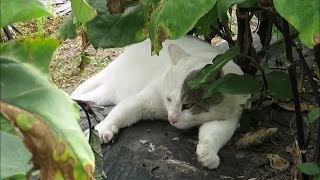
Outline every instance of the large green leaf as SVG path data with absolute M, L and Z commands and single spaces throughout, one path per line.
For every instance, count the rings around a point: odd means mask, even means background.
M 49 75 L 49 64 L 54 51 L 60 43 L 55 40 L 56 39 L 48 38 L 36 38 L 32 39 L 30 38 L 23 41 L 11 41 L 4 45 L 5 44 L 0 44 L 0 50 L 1 52 L 0 57 L 4 58 L 13 59 L 17 61 L 23 62 L 43 72 L 44 74 Z
M 305 174 L 310 175 L 319 175 L 320 173 L 320 166 L 314 162 L 306 162 L 298 165 L 299 170 Z
M 25 21 L 34 18 L 46 16 L 50 16 L 52 14 L 37 0 L 27 0 L 29 1 L 21 0 L 2 0 L 0 4 L 0 27 L 3 27 L 12 23 L 17 22 Z
M 270 94 L 278 98 L 283 101 L 287 101 L 293 98 L 292 92 L 291 89 L 291 84 L 289 79 L 288 74 L 282 71 L 274 71 L 266 75 L 266 79 L 268 84 L 268 87 L 270 91 Z
M 229 61 L 233 58 L 240 53 L 240 48 L 237 46 L 227 50 L 224 54 L 217 55 L 213 60 L 213 63 L 211 64 L 206 65 L 194 78 L 187 82 L 188 86 L 192 89 L 197 89 L 213 80 L 216 75 L 223 66 Z
M 203 98 L 208 98 L 220 93 L 231 94 L 251 94 L 259 92 L 260 88 L 260 84 L 255 78 L 251 76 L 246 74 L 242 75 L 234 74 L 228 74 L 213 82 L 205 89 L 203 94 Z
M 97 14 L 96 10 L 87 3 L 86 0 L 71 0 L 71 5 L 73 14 L 78 22 L 82 23 L 86 23 L 94 18 Z
M 320 1 L 318 0 L 274 0 L 274 5 L 278 13 L 288 21 L 292 25 L 299 31 L 299 36 L 303 43 L 304 43 L 311 48 L 320 42 Z
M 0 131 L 0 141 L 1 145 L 0 158 L 1 162 L 0 163 L 0 179 L 4 179 L 4 178 L 16 175 L 25 175 L 32 167 L 32 165 L 28 163 L 31 158 L 31 154 L 28 151 L 24 146 L 22 141 L 18 136 L 10 134 L 6 132 L 2 131 Z
M 197 30 L 197 35 L 204 35 L 207 39 L 208 37 L 212 37 L 214 36 L 209 34 L 215 31 L 215 29 L 218 29 L 219 22 L 218 15 L 217 5 L 215 5 L 209 12 L 199 19 L 195 26 Z
M 162 42 L 169 38 L 172 39 L 176 39 L 186 34 L 189 30 L 193 28 L 200 18 L 204 16 L 216 4 L 216 0 L 199 0 L 195 1 L 175 0 L 161 0 L 151 17 L 150 21 L 149 30 L 149 34 L 152 44 L 152 50 L 153 54 L 158 53 L 162 48 Z
M 106 7 L 107 0 L 90 0 L 89 2 L 97 11 L 97 16 L 91 21 L 87 23 L 88 37 L 92 44 L 96 48 L 100 47 L 104 48 L 117 47 L 122 47 L 132 43 L 140 42 L 148 37 L 148 33 L 144 26 L 146 25 L 145 15 L 146 11 L 143 6 L 139 4 L 135 6 L 127 8 L 122 14 L 110 14 Z
M 68 16 L 68 17 L 64 19 L 63 23 L 60 27 L 58 33 L 58 39 L 64 39 L 62 40 L 69 38 L 69 39 L 73 39 L 77 37 L 77 32 L 78 24 L 73 22 L 73 16 L 72 14 Z
M 66 174 L 75 179 L 86 179 L 91 177 L 94 169 L 94 158 L 91 149 L 78 124 L 79 112 L 74 103 L 65 93 L 47 80 L 47 75 L 33 67 L 37 67 L 44 70 L 51 59 L 45 57 L 52 55 L 53 51 L 49 52 L 44 45 L 43 51 L 50 54 L 44 54 L 44 58 L 36 59 L 33 61 L 21 61 L 22 55 L 12 56 L 0 56 L 1 78 L 1 112 L 5 117 L 16 125 L 20 130 L 23 135 L 28 148 L 33 154 L 33 163 L 39 167 L 42 175 L 43 171 L 49 171 L 54 163 L 57 168 L 51 169 L 55 178 L 60 178 Z M 35 57 L 40 57 L 37 50 L 26 54 Z M 18 46 L 26 46 L 21 42 L 16 44 L 17 49 L 24 49 Z M 34 41 L 30 46 L 39 46 L 38 41 Z M 12 45 L 8 44 L 3 47 L 4 50 L 12 50 L 7 47 Z M 24 54 L 24 51 L 15 51 L 19 54 Z M 68 171 L 65 171 L 65 165 L 69 167 Z M 36 61 L 47 61 L 42 63 L 36 63 Z M 5 55 L 10 53 L 3 52 Z M 42 40 L 47 42 L 47 39 Z

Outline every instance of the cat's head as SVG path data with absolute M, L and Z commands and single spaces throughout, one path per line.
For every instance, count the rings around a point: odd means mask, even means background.
M 201 90 L 191 91 L 190 87 L 187 86 L 187 81 L 193 78 L 196 73 L 200 71 L 204 66 L 210 62 L 210 60 L 199 57 L 193 56 L 189 54 L 176 45 L 172 44 L 168 47 L 168 52 L 172 62 L 172 66 L 165 75 L 163 79 L 162 90 L 162 97 L 166 108 L 168 113 L 168 119 L 172 125 L 178 128 L 188 128 L 194 126 L 199 125 L 210 119 L 210 113 L 208 112 L 210 107 L 221 102 L 223 98 L 223 96 L 204 100 L 201 97 Z

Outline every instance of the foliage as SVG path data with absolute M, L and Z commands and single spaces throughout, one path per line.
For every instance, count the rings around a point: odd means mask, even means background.
M 220 93 L 237 94 L 251 94 L 259 92 L 260 84 L 255 78 L 251 76 L 246 74 L 242 75 L 232 74 L 228 74 L 217 80 L 206 88 L 203 95 L 204 98 L 212 97 L 213 96 Z
M 3 27 L 12 23 L 24 21 L 34 18 L 46 16 L 50 16 L 51 14 L 48 10 L 44 8 L 42 4 L 39 1 L 35 0 L 28 0 L 28 5 L 26 5 L 24 0 L 8 0 L 4 1 L 1 1 L 0 6 L 0 27 Z
M 90 0 L 89 3 L 91 5 L 97 10 L 97 16 L 93 20 L 86 24 L 86 26 L 88 33 L 88 38 L 91 42 L 94 47 L 96 48 L 100 47 L 104 48 L 109 47 L 118 47 L 127 45 L 133 43 L 139 42 L 147 38 L 147 36 L 144 31 L 144 21 L 145 17 L 144 10 L 141 4 L 139 4 L 133 7 L 129 7 L 127 11 L 122 14 L 108 12 L 106 8 L 106 1 L 102 0 Z
M 320 6 L 320 0 L 309 0 L 305 1 L 295 0 L 274 0 L 274 5 L 278 13 L 282 16 L 292 25 L 299 31 L 299 36 L 304 44 L 311 48 L 316 45 L 320 43 Z
M 71 3 L 72 11 L 76 19 L 76 22 L 82 23 L 86 23 L 91 20 L 97 15 L 96 10 L 87 3 L 86 0 L 71 0 Z
M 103 156 L 101 146 L 101 142 L 97 131 L 96 130 L 92 130 L 91 135 L 89 141 L 93 151 L 95 157 L 96 165 L 95 169 L 94 174 L 95 179 L 98 180 L 105 178 L 107 178 L 107 177 L 104 172 L 103 167 Z
M 291 85 L 289 79 L 288 74 L 282 71 L 273 71 L 266 76 L 269 90 L 270 90 L 270 94 L 283 101 L 288 101 L 291 99 L 292 99 Z
M 320 177 L 320 168 L 319 164 L 317 164 L 313 162 L 308 162 L 304 163 L 298 165 L 299 170 L 305 174 L 312 176 L 314 176 L 314 179 L 318 180 Z
M 196 75 L 193 79 L 188 82 L 188 84 L 191 88 L 192 89 L 197 89 L 213 80 L 212 79 L 212 77 L 215 77 L 219 71 L 224 65 L 238 54 L 239 54 L 239 49 L 237 46 L 226 51 L 224 54 L 216 56 L 213 60 L 213 63 L 211 64 L 206 65 L 201 71 L 201 72 Z
M 177 0 L 173 1 L 160 1 L 157 6 L 151 14 L 149 28 L 149 36 L 151 41 L 152 47 L 152 53 L 158 53 L 162 48 L 162 42 L 168 38 L 172 39 L 176 39 L 184 35 L 191 29 L 192 29 L 199 19 L 209 11 L 215 4 L 217 0 L 202 0 L 194 1 Z M 172 18 L 174 17 L 180 17 L 178 18 Z
M 77 31 L 76 33 L 78 26 L 78 24 L 77 23 L 73 23 L 73 16 L 72 14 L 70 15 L 66 18 L 61 26 L 60 26 L 58 35 L 58 39 L 73 39 L 77 37 Z
M 78 108 L 73 101 L 70 100 L 66 93 L 59 89 L 49 81 L 49 74 L 48 69 L 53 53 L 59 44 L 59 42 L 51 38 L 34 38 L 21 41 L 13 41 L 0 45 L 1 54 L 0 57 L 1 79 L 1 126 L 1 140 L 4 136 L 7 141 L 1 141 L 1 153 L 6 153 L 1 155 L 1 178 L 15 175 L 14 178 L 22 178 L 31 168 L 25 164 L 30 158 L 22 144 L 17 141 L 17 136 L 8 134 L 2 130 L 13 131 L 4 120 L 8 121 L 14 126 L 17 133 L 22 138 L 25 145 L 32 154 L 32 162 L 35 169 L 40 168 L 40 177 L 44 179 L 60 179 L 64 178 L 79 179 L 93 179 L 94 157 L 92 151 L 83 134 L 78 124 L 79 113 Z M 17 11 L 11 12 L 7 11 L 14 6 L 6 1 L 8 3 L 1 3 L 1 17 L 10 17 L 10 19 L 5 19 L 5 23 L 10 23 L 37 17 L 50 14 L 36 1 L 30 1 L 30 12 L 25 10 L 25 5 L 23 11 L 19 10 L 16 5 Z M 17 150 L 15 156 L 10 155 L 9 151 L 12 151 L 12 146 Z M 16 3 L 22 3 L 22 1 L 9 1 Z
M 318 107 L 319 108 L 315 108 L 310 111 L 307 115 L 305 119 L 306 122 L 309 123 L 314 123 L 317 119 L 319 122 L 320 116 L 320 108 Z
M 1 74 L 1 83 L 2 87 L 1 94 L 1 113 L 18 128 L 23 137 L 28 148 L 33 154 L 33 162 L 36 167 L 40 167 L 42 177 L 49 177 L 53 175 L 57 177 L 61 176 L 65 176 L 70 172 L 72 177 L 83 179 L 91 176 L 91 172 L 94 168 L 93 161 L 93 155 L 90 147 L 86 141 L 77 121 L 79 114 L 73 102 L 69 100 L 65 93 L 58 89 L 48 81 L 48 66 L 53 52 L 58 44 L 56 40 L 45 38 L 38 38 L 34 39 L 28 39 L 23 42 L 11 42 L 1 46 L 2 53 L 0 58 Z M 63 172 L 63 167 L 57 169 L 53 168 L 54 164 L 60 165 L 67 164 L 75 168 L 67 172 Z
M 312 0 L 302 3 L 297 0 L 274 0 L 274 5 L 272 1 L 240 0 L 201 0 L 195 1 L 171 0 L 72 0 L 73 15 L 66 19 L 60 30 L 59 39 L 76 38 L 77 30 L 81 27 L 83 37 L 88 38 L 95 48 L 119 47 L 139 42 L 147 38 L 151 39 L 152 47 L 151 51 L 154 55 L 161 50 L 163 41 L 167 39 L 177 39 L 193 29 L 196 35 L 202 35 L 209 40 L 217 34 L 226 39 L 231 47 L 227 52 L 214 58 L 212 63 L 204 67 L 188 84 L 193 89 L 202 89 L 204 98 L 220 93 L 252 94 L 262 91 L 260 100 L 270 95 L 284 101 L 300 98 L 290 91 L 295 88 L 294 75 L 290 74 L 291 79 L 285 72 L 274 71 L 265 75 L 258 59 L 254 59 L 256 51 L 251 49 L 250 36 L 242 37 L 251 33 L 248 25 L 253 11 L 249 8 L 254 8 L 273 15 L 272 21 L 285 36 L 286 41 L 290 41 L 288 33 L 284 31 L 283 22 L 287 21 L 299 32 L 299 36 L 302 42 L 310 48 L 320 43 L 319 0 Z M 61 164 L 68 158 L 77 164 L 72 174 L 77 178 L 84 177 L 91 178 L 93 169 L 93 154 L 76 122 L 79 115 L 74 105 L 65 94 L 60 91 L 48 81 L 48 66 L 52 53 L 57 46 L 57 42 L 51 39 L 28 39 L 22 42 L 13 42 L 1 46 L 1 113 L 1 124 L 4 116 L 19 128 L 19 133 L 25 137 L 27 146 L 31 152 L 38 150 L 44 153 L 46 157 L 53 157 L 46 161 L 34 158 L 34 164 L 40 166 L 45 162 Z M 1 27 L 14 22 L 50 15 L 37 0 L 31 0 L 27 6 L 15 6 L 23 0 L 14 0 L 1 3 Z M 250 75 L 239 75 L 229 74 L 217 80 L 213 79 L 221 68 L 231 59 L 248 56 L 251 63 L 258 67 L 263 76 L 263 87 L 261 87 L 260 82 Z M 235 42 L 232 38 L 232 33 L 228 25 L 229 18 L 228 14 L 233 4 L 237 4 L 237 14 L 241 10 L 243 17 L 238 17 L 238 38 Z M 319 107 L 307 114 L 306 120 L 310 123 L 314 122 L 319 116 Z M 315 170 L 314 166 L 309 164 L 299 165 L 300 170 L 305 173 Z M 56 149 L 51 145 L 58 144 L 62 147 L 61 154 L 52 154 Z M 48 135 L 38 139 L 34 137 L 43 131 Z M 40 143 L 48 147 L 45 153 L 39 145 Z M 95 151 L 95 155 L 101 159 L 101 152 Z M 42 173 L 51 171 L 47 169 L 41 169 Z M 60 171 L 59 176 L 68 172 Z M 280 23 L 274 20 L 280 19 Z M 6 130 L 10 130 L 6 124 Z M 269 35 L 266 31 L 264 36 Z M 262 40 L 266 37 L 260 36 Z M 291 67 L 296 65 L 291 63 Z M 284 19 L 280 18 L 279 13 Z
M 7 147 L 5 148 L 1 148 L 1 167 L 0 165 L 1 172 L 0 179 L 2 179 L 16 175 L 25 175 L 25 171 L 26 172 L 30 170 L 32 166 L 28 163 L 29 159 L 30 161 L 31 155 L 23 145 L 22 141 L 17 135 L 13 135 L 3 131 L 0 131 L 1 145 L 1 147 Z

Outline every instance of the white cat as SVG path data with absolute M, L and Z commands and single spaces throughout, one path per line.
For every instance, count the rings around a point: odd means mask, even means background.
M 220 54 L 216 48 L 208 44 L 193 37 L 185 37 L 178 40 L 168 40 L 163 43 L 164 48 L 158 56 L 151 56 L 150 53 L 151 48 L 149 40 L 130 46 L 116 59 L 103 70 L 82 84 L 72 93 L 71 98 L 79 100 L 92 101 L 100 105 L 108 105 L 117 104 L 106 118 L 99 124 L 95 128 L 98 132 L 103 143 L 108 143 L 118 131 L 121 128 L 129 126 L 143 119 L 168 119 L 172 126 L 183 129 L 191 127 L 201 125 L 199 133 L 199 142 L 196 152 L 199 161 L 205 166 L 211 169 L 218 167 L 220 160 L 217 154 L 220 148 L 230 139 L 236 128 L 242 112 L 242 106 L 247 103 L 249 95 L 235 95 L 227 94 L 218 97 L 201 100 L 201 92 L 197 91 L 191 91 L 186 82 L 192 78 L 196 73 L 207 64 L 212 63 L 212 59 L 218 54 Z M 243 74 L 240 68 L 234 63 L 230 61 L 223 68 L 223 73 L 226 74 L 230 73 Z

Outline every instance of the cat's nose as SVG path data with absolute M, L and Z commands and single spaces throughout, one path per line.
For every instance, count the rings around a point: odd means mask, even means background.
M 168 118 L 169 121 L 171 125 L 175 124 L 177 121 L 177 117 L 174 115 L 170 115 Z

